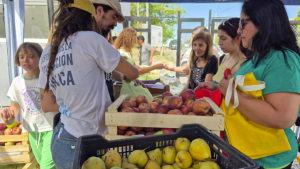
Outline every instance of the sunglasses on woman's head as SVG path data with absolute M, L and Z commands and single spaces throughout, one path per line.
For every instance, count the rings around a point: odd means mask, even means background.
M 221 22 L 222 26 L 225 26 L 227 23 L 231 26 L 236 29 L 228 20 L 222 20 Z
M 245 26 L 246 23 L 243 22 L 247 21 L 251 21 L 251 19 L 249 18 L 245 19 L 240 19 L 239 26 L 240 29 L 243 30 Z

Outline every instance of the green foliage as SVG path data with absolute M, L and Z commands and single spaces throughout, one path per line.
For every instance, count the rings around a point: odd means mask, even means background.
M 217 36 L 215 36 L 214 43 L 218 44 L 219 42 L 219 37 Z
M 178 12 L 181 11 L 181 14 L 186 13 L 185 9 L 179 7 L 175 4 L 163 3 L 149 3 L 149 17 L 154 17 L 156 18 L 152 18 L 152 25 L 161 26 L 163 27 L 163 43 L 168 42 L 166 41 L 175 37 L 175 34 L 173 33 L 174 29 L 173 26 L 178 23 L 177 22 L 177 18 L 162 18 L 165 17 L 176 17 L 178 16 Z M 139 3 L 139 17 L 146 17 L 146 3 Z M 137 3 L 131 3 L 131 16 L 138 16 L 137 13 Z M 131 22 L 131 27 L 136 28 L 141 28 L 144 23 L 138 22 Z

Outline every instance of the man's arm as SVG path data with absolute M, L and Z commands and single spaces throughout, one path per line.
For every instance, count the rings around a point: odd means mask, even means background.
M 154 54 L 155 50 L 152 48 L 150 50 L 150 54 L 149 65 L 151 66 L 152 65 L 152 61 Z
M 112 72 L 112 77 L 113 81 L 122 81 L 124 78 L 124 74 L 121 73 L 115 70 Z

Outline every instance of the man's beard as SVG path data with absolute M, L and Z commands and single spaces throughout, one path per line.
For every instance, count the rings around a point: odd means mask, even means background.
M 106 38 L 107 37 L 109 32 L 110 32 L 110 29 L 106 30 L 101 28 L 101 32 L 102 36 Z
M 108 29 L 107 30 L 103 29 L 103 24 L 100 23 L 102 22 L 98 22 L 98 26 L 100 27 L 102 36 L 106 38 L 107 37 L 109 32 L 113 29 L 114 29 L 114 25 L 112 25 L 108 26 Z M 108 19 L 104 16 L 103 15 L 102 20 L 106 20 Z

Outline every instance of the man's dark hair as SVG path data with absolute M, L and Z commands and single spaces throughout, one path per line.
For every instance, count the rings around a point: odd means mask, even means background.
M 117 38 L 117 36 L 113 36 L 112 39 L 114 42 Z
M 137 38 L 138 40 L 142 40 L 143 43 L 145 39 L 144 36 L 138 36 Z
M 106 13 L 110 10 L 114 10 L 109 6 L 101 4 L 94 4 L 96 3 L 93 4 L 96 10 L 97 10 L 97 7 L 102 6 L 103 7 L 103 11 Z

